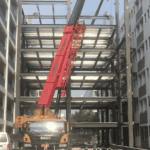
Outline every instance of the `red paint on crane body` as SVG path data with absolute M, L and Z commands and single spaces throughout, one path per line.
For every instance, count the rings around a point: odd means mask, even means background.
M 63 89 L 62 97 L 63 96 L 65 96 L 66 92 L 65 88 L 67 84 L 76 56 L 81 44 L 81 42 L 83 39 L 84 34 L 86 29 L 84 22 L 83 25 L 78 25 L 78 23 L 77 21 L 77 25 L 70 25 L 72 26 L 67 25 L 65 28 L 64 32 L 64 36 L 63 36 L 56 55 L 51 67 L 51 69 L 45 84 L 43 90 L 43 91 L 39 100 L 38 105 L 41 106 L 45 105 L 45 107 L 49 108 L 51 105 L 56 88 L 57 89 Z

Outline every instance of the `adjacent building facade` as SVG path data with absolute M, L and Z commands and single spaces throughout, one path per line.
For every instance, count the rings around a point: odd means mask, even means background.
M 129 16 L 130 28 L 131 41 L 130 39 L 131 47 L 135 48 L 135 52 L 133 52 L 131 56 L 132 66 L 132 71 L 138 74 L 137 75 L 134 79 L 133 77 L 132 81 L 133 97 L 138 98 L 138 102 L 134 103 L 133 110 L 133 116 L 134 124 L 136 125 L 134 129 L 134 143 L 136 147 L 149 148 L 150 146 L 150 93 L 149 91 L 150 87 L 150 79 L 149 75 L 150 71 L 150 29 L 149 31 L 150 25 L 150 2 L 149 0 L 145 1 L 141 0 L 131 0 L 129 3 L 130 12 Z M 125 34 L 124 18 L 124 14 L 120 21 L 120 41 L 121 41 Z
M 15 101 L 14 99 L 16 79 L 16 68 L 17 62 L 16 64 L 17 44 L 17 37 L 18 27 L 17 29 L 18 23 L 18 0 L 1 0 L 0 3 L 0 131 L 7 131 L 8 133 L 12 133 L 13 131 L 13 123 L 15 116 L 15 112 L 14 114 L 15 108 Z

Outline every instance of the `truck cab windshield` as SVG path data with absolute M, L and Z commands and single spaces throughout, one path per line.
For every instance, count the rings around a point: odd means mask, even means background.
M 50 133 L 55 132 L 65 132 L 65 122 L 62 122 L 58 121 L 60 122 L 54 121 L 34 121 L 32 122 L 28 122 L 27 127 L 27 132 L 37 132 L 41 133 L 46 132 Z

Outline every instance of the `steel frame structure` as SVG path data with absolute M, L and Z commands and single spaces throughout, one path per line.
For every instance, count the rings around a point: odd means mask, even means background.
M 97 16 L 104 0 L 101 1 L 94 16 L 80 16 L 79 19 L 92 19 L 91 24 L 86 26 L 88 30 L 93 29 L 98 31 L 95 37 L 89 37 L 91 38 L 85 36 L 81 45 L 79 52 L 82 53 L 82 58 L 77 57 L 76 61 L 82 61 L 78 67 L 75 66 L 72 70 L 71 76 L 83 76 L 79 88 L 71 87 L 71 85 L 77 81 L 70 79 L 68 83 L 67 88 L 68 92 L 66 98 L 60 101 L 62 108 L 66 108 L 68 113 L 67 114 L 67 119 L 70 124 L 71 109 L 88 109 L 92 105 L 92 109 L 101 109 L 101 111 L 106 110 L 106 113 L 110 107 L 113 111 L 113 122 L 115 122 L 115 110 L 116 104 L 119 111 L 119 120 L 116 128 L 114 129 L 113 128 L 115 143 L 123 146 L 122 125 L 123 125 L 122 118 L 122 102 L 128 102 L 128 108 L 129 126 L 129 148 L 133 147 L 133 138 L 132 97 L 131 79 L 133 75 L 131 71 L 130 54 L 135 50 L 130 47 L 130 37 L 128 36 L 129 32 L 129 11 L 126 9 L 128 5 L 125 0 L 125 5 L 126 35 L 119 44 L 119 0 L 115 0 L 115 5 L 116 25 L 112 25 L 112 16 Z M 65 19 L 69 20 L 70 16 L 71 3 L 70 0 L 65 1 L 46 2 L 38 1 L 20 0 L 19 2 L 20 12 L 23 12 L 22 5 L 37 5 L 37 9 L 38 11 L 37 16 L 33 15 L 25 15 L 20 13 L 19 16 L 21 24 L 18 25 L 21 30 L 22 36 L 21 38 L 23 42 L 21 46 L 18 38 L 18 49 L 17 60 L 18 64 L 20 64 L 20 54 L 22 55 L 22 63 L 25 69 L 20 70 L 20 65 L 16 65 L 18 72 L 16 79 L 17 79 L 16 90 L 18 91 L 16 95 L 16 108 L 19 108 L 19 102 L 21 99 L 23 107 L 28 107 L 28 104 L 25 104 L 26 98 L 20 97 L 20 81 L 19 76 L 27 86 L 28 90 L 37 90 L 43 88 L 42 84 L 44 81 L 40 80 L 39 76 L 47 76 L 47 73 L 38 73 L 34 71 L 48 71 L 50 68 L 50 66 L 43 66 L 42 61 L 53 61 L 55 53 L 56 53 L 58 44 L 55 43 L 62 38 L 55 36 L 55 29 L 61 29 L 65 27 L 65 25 L 57 24 L 55 23 L 55 19 Z M 101 90 L 102 95 L 104 90 L 108 97 L 108 90 L 112 90 L 112 95 L 117 97 L 107 98 L 89 98 L 92 100 L 97 102 L 93 105 L 91 103 L 88 104 L 89 107 L 86 106 L 89 99 L 82 99 L 82 102 L 74 102 L 81 98 L 71 98 L 71 90 Z M 67 5 L 67 9 L 68 13 L 64 16 L 56 16 L 55 14 L 54 5 L 58 4 L 63 5 Z M 53 5 L 53 15 L 40 15 L 39 5 Z M 110 25 L 94 25 L 95 19 L 110 20 Z M 121 69 L 121 54 L 126 55 L 126 63 L 127 71 Z M 53 48 L 43 48 L 44 44 L 43 44 L 42 40 L 52 40 Z M 122 85 L 125 81 L 125 77 L 127 81 L 127 94 L 123 95 L 120 93 Z M 93 40 L 94 42 L 91 48 L 84 48 L 84 40 Z M 26 19 L 36 19 L 38 18 L 41 24 L 27 24 Z M 43 25 L 41 19 L 53 19 L 54 24 Z M 98 48 L 97 43 L 101 40 L 106 40 L 106 48 Z M 50 52 L 53 58 L 41 58 L 39 54 L 43 52 L 44 53 Z M 108 37 L 100 36 L 104 29 L 109 29 L 112 31 Z M 115 34 L 116 32 L 116 48 L 112 49 L 109 47 Z M 43 36 L 39 35 L 45 33 L 44 28 L 52 30 L 52 36 Z M 84 65 L 84 61 L 94 61 L 92 68 L 86 68 Z M 86 54 L 90 53 L 91 51 L 97 53 L 95 58 L 87 58 Z M 97 80 L 90 81 L 86 80 L 86 76 L 94 76 L 98 76 Z M 113 79 L 109 80 L 103 80 L 101 76 L 113 76 Z M 25 57 L 25 54 L 30 54 L 35 53 L 36 57 L 29 58 Z M 93 87 L 83 87 L 84 83 L 94 83 Z M 39 66 L 31 65 L 28 62 L 30 61 L 37 61 L 39 64 Z M 24 79 L 25 75 L 27 77 L 32 76 L 36 76 L 35 80 Z M 108 61 L 101 66 L 97 65 L 99 61 Z M 117 131 L 116 129 L 119 129 L 119 134 L 121 138 L 117 140 L 116 135 Z M 29 32 L 38 34 L 36 36 L 26 36 Z M 103 53 L 111 53 L 106 58 L 102 57 Z M 35 44 L 29 41 L 32 39 L 40 42 Z M 95 73 L 86 73 L 82 71 L 96 71 Z M 33 87 L 29 83 L 37 83 L 37 85 Z M 119 93 L 116 95 L 115 91 L 116 87 Z M 117 64 L 114 66 L 114 60 L 117 60 Z M 30 98 L 29 101 L 37 101 L 34 99 Z M 123 48 L 123 46 L 126 42 L 126 48 Z M 95 125 L 99 127 L 103 128 L 104 126 Z M 83 73 L 77 73 L 74 71 L 79 71 Z M 108 137 L 109 130 L 107 130 L 107 135 Z M 104 128 L 102 134 L 104 137 Z M 17 36 L 21 35 L 19 32 Z M 21 96 L 27 96 L 26 94 Z M 107 117 L 107 123 L 108 121 L 108 115 Z M 19 112 L 16 113 L 19 115 Z M 105 102 L 102 101 L 109 101 Z

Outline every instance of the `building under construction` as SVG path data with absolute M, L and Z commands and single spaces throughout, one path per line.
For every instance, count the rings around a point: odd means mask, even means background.
M 96 148 L 109 147 L 112 149 L 133 150 L 140 149 L 138 150 L 150 149 L 150 91 L 150 37 L 150 0 L 124 0 L 124 14 L 121 19 L 119 10 L 120 5 L 119 0 L 108 1 L 114 8 L 115 12 L 115 16 L 107 13 L 103 15 L 99 15 L 103 7 L 103 3 L 107 0 L 97 0 L 98 4 L 93 15 L 82 15 L 78 13 L 71 12 L 71 7 L 74 2 L 77 2 L 73 9 L 82 9 L 79 0 L 53 1 L 49 0 L 45 1 L 39 0 L 0 0 L 0 132 L 6 132 L 10 134 L 14 134 L 19 131 L 14 128 L 15 116 L 30 116 L 33 109 L 34 110 L 42 92 L 53 61 L 55 57 L 61 41 L 65 27 L 72 18 L 78 18 L 80 24 L 85 20 L 86 30 L 80 48 L 75 60 L 66 88 L 67 93 L 65 97 L 61 97 L 58 110 L 66 110 L 66 118 L 69 123 L 69 129 L 96 129 L 98 137 L 97 138 Z M 71 110 L 81 110 L 88 109 L 97 110 L 97 115 L 100 122 L 71 122 Z M 77 91 L 86 89 L 86 94 L 81 97 L 72 96 L 72 91 Z M 52 10 L 52 14 L 48 13 L 40 13 L 44 6 Z M 57 98 L 54 96 L 51 109 L 55 109 Z M 36 10 L 31 14 L 26 14 L 27 8 Z M 55 15 L 59 12 L 66 12 L 65 15 Z M 58 11 L 54 7 L 58 5 L 63 7 L 62 11 L 60 6 Z M 94 23 L 98 20 L 102 20 L 101 24 Z M 85 0 L 84 8 L 90 0 Z M 62 24 L 57 20 L 66 20 Z M 49 19 L 50 23 L 43 22 Z M 68 149 L 73 149 L 70 144 Z M 91 22 L 86 24 L 86 20 Z

